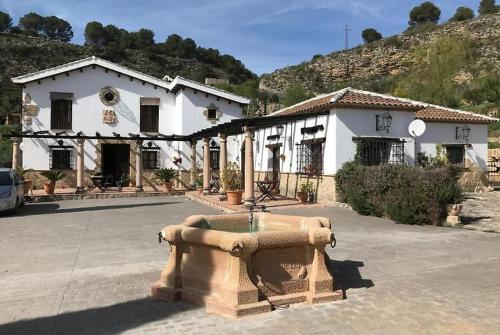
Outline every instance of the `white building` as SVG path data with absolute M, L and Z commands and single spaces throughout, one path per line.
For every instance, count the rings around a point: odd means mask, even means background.
M 69 176 L 66 181 L 67 186 L 75 186 L 74 174 L 70 170 L 76 170 L 77 134 L 96 137 L 85 141 L 85 152 L 84 167 L 90 174 L 97 169 L 117 180 L 126 174 L 134 184 L 135 177 L 135 161 L 136 141 L 129 139 L 135 135 L 143 136 L 143 166 L 146 171 L 160 167 L 172 167 L 182 170 L 190 169 L 190 144 L 182 141 L 166 141 L 165 135 L 183 135 L 243 116 L 243 112 L 250 100 L 225 91 L 180 77 L 169 81 L 156 78 L 95 57 L 91 57 L 53 68 L 13 78 L 13 82 L 23 86 L 23 132 L 28 136 L 38 133 L 38 137 L 25 137 L 21 144 L 24 168 L 37 170 L 62 169 Z M 182 162 L 173 164 L 180 157 Z M 146 178 L 147 185 L 153 183 Z M 197 154 L 201 156 L 201 147 Z M 48 135 L 54 138 L 43 138 Z
M 277 127 L 263 129 L 256 131 L 256 171 L 266 171 L 268 175 L 279 175 L 281 194 L 294 195 L 303 180 L 312 181 L 319 199 L 335 200 L 335 188 L 334 176 L 344 163 L 352 161 L 357 154 L 361 162 L 368 165 L 376 165 L 384 163 L 402 163 L 415 166 L 418 153 L 435 156 L 437 146 L 441 145 L 451 164 L 462 166 L 465 171 L 479 170 L 486 174 L 488 155 L 487 144 L 488 124 L 499 120 L 498 119 L 478 114 L 433 105 L 422 102 L 348 88 L 331 93 L 319 96 L 273 113 L 267 116 L 273 118 L 283 118 L 302 115 L 302 119 L 286 122 Z M 425 121 L 426 129 L 423 135 L 418 137 L 410 136 L 408 126 L 415 118 Z
M 244 108 L 250 103 L 248 99 L 202 84 L 178 77 L 169 81 L 164 81 L 94 57 L 12 79 L 16 83 L 23 85 L 23 167 L 36 170 L 63 169 L 74 179 L 65 182 L 74 187 L 75 158 L 78 147 L 84 154 L 82 159 L 87 176 L 98 170 L 118 181 L 124 175 L 130 176 L 131 184 L 155 185 L 148 173 L 158 167 L 174 167 L 186 173 L 181 175 L 185 185 L 190 183 L 188 170 L 194 173 L 197 167 L 191 160 L 193 148 L 198 159 L 203 160 L 202 146 L 191 146 L 203 139 L 211 148 L 204 153 L 212 171 L 220 169 L 217 163 L 226 161 L 222 156 L 226 150 L 218 150 L 218 143 L 227 143 L 227 161 L 234 161 L 245 167 L 244 157 L 253 157 L 253 171 L 257 180 L 267 179 L 278 180 L 281 194 L 293 197 L 304 180 L 313 181 L 318 198 L 335 200 L 335 187 L 334 176 L 344 163 L 357 158 L 366 165 L 392 163 L 415 165 L 418 154 L 436 155 L 436 145 L 442 145 L 450 162 L 468 169 L 487 171 L 487 125 L 498 120 L 487 116 L 432 105 L 422 102 L 348 88 L 308 100 L 261 118 L 242 119 Z M 415 118 L 426 122 L 426 131 L 419 137 L 411 137 L 407 127 Z M 253 153 L 244 154 L 243 126 L 247 126 L 247 136 L 253 136 Z M 144 180 L 135 172 L 143 167 L 146 171 Z M 137 160 L 137 149 L 141 149 L 142 159 Z M 81 139 L 85 137 L 85 147 L 79 147 Z M 246 191 L 247 198 L 254 190 Z

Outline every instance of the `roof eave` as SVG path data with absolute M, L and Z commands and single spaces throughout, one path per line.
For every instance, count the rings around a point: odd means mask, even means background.
M 435 123 L 456 123 L 477 124 L 489 124 L 500 121 L 498 120 L 500 119 L 494 120 L 487 119 L 479 120 L 463 120 L 443 119 L 439 119 L 420 117 L 416 117 L 416 118 L 426 122 Z
M 177 75 L 170 84 L 170 89 L 174 90 L 176 86 L 185 86 L 207 93 L 229 100 L 242 104 L 247 105 L 251 103 L 251 100 L 245 97 L 240 96 L 227 91 L 222 90 L 214 87 L 197 82 L 178 76 Z

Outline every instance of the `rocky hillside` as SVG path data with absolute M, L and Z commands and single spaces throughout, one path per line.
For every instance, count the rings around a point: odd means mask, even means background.
M 243 67 L 244 71 L 227 70 L 192 59 L 184 59 L 155 53 L 150 50 L 128 50 L 119 51 L 89 46 L 84 46 L 19 35 L 0 33 L 0 116 L 19 112 L 20 106 L 20 89 L 10 82 L 10 78 L 20 75 L 44 69 L 94 55 L 123 65 L 142 72 L 161 78 L 165 75 L 175 76 L 180 75 L 194 80 L 203 81 L 205 77 L 227 78 L 236 83 L 256 78 L 254 74 Z
M 344 51 L 336 52 L 323 56 L 319 55 L 314 57 L 311 61 L 277 70 L 270 74 L 263 75 L 260 82 L 260 88 L 282 93 L 290 83 L 299 83 L 313 94 L 332 90 L 336 85 L 349 84 L 378 78 L 398 75 L 407 72 L 407 68 L 409 51 L 413 48 L 436 38 L 436 37 L 459 33 L 467 33 L 477 43 L 478 55 L 475 60 L 477 64 L 487 64 L 491 68 L 500 69 L 500 14 L 489 14 L 470 20 L 459 22 L 450 22 L 433 28 L 420 31 L 407 32 Z

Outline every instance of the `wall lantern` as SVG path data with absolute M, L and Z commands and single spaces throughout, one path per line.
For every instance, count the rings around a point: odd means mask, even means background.
M 388 133 L 391 126 L 392 120 L 392 116 L 387 112 L 384 113 L 379 115 L 378 113 L 376 116 L 376 131 L 380 131 L 384 130 Z
M 462 127 L 456 127 L 456 139 L 462 139 L 466 141 L 468 141 L 470 134 L 471 129 L 466 125 Z
M 283 125 L 280 125 L 276 126 L 277 135 L 280 137 L 282 136 L 284 130 L 284 126 Z

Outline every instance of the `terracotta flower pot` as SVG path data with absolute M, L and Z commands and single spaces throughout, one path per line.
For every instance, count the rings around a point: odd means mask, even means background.
M 44 183 L 44 190 L 47 194 L 52 195 L 50 194 L 54 194 L 55 187 L 55 183 L 51 182 L 49 183 Z
M 297 192 L 297 196 L 302 203 L 306 203 L 308 198 L 308 193 L 306 192 Z
M 172 191 L 173 186 L 173 182 L 169 182 L 171 181 L 167 182 L 164 182 L 163 187 L 164 185 L 164 192 L 169 193 Z
M 243 191 L 226 191 L 228 203 L 231 205 L 240 205 L 242 202 L 242 197 Z

